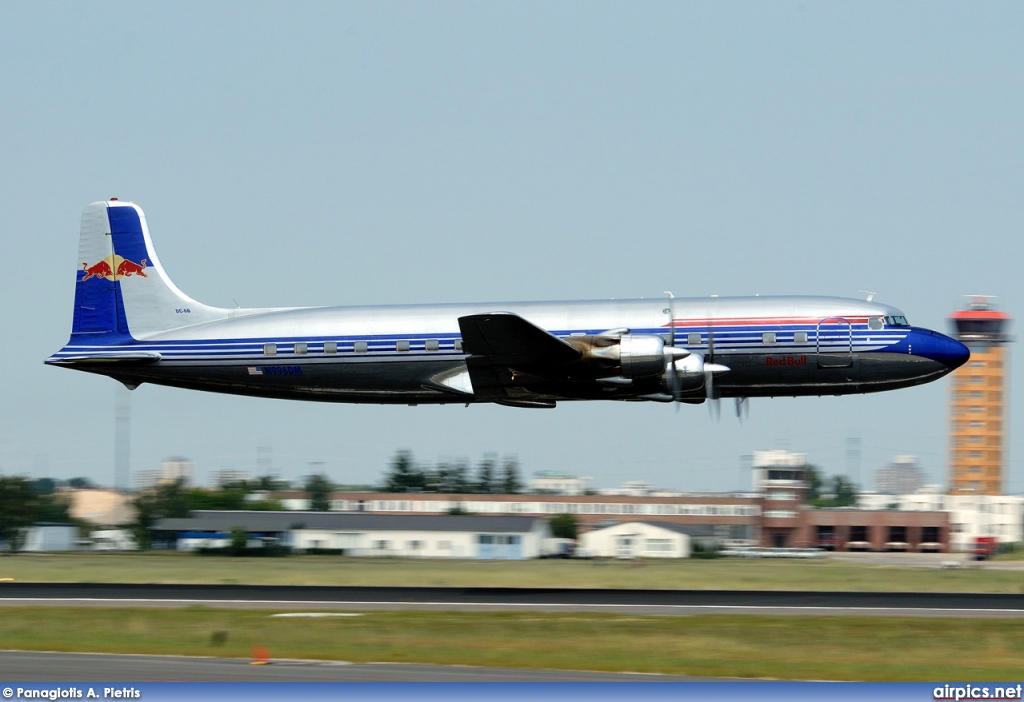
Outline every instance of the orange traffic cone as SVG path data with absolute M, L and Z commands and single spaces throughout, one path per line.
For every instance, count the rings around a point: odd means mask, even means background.
M 269 653 L 267 647 L 263 646 L 254 646 L 251 665 L 264 665 L 269 664 Z

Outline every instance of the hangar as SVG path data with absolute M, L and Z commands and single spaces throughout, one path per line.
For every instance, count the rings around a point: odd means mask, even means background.
M 655 521 L 630 521 L 592 530 L 581 535 L 581 547 L 588 556 L 604 558 L 683 558 L 690 557 L 695 542 L 711 549 L 715 547 L 716 541 L 713 529 L 704 526 Z

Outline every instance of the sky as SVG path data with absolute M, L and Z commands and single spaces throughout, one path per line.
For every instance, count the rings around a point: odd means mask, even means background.
M 0 3 L 0 242 L 6 253 L 0 285 L 8 338 L 0 413 L 0 473 L 114 483 L 115 404 L 122 387 L 110 379 L 42 365 L 70 335 L 80 212 L 90 202 L 116 197 L 143 207 L 162 263 L 180 289 L 208 305 L 243 307 L 656 297 L 671 289 L 677 296 L 799 294 L 862 297 L 864 290 L 903 310 L 913 324 L 948 332 L 947 316 L 970 294 L 992 295 L 1011 316 L 1024 314 L 1020 235 L 1024 227 L 1024 4 L 1012 2 L 643 2 L 321 2 L 227 2 Z M 562 403 L 553 411 L 488 406 L 398 407 L 311 403 L 227 396 L 145 385 L 131 393 L 131 470 L 151 470 L 173 455 L 194 460 L 200 483 L 217 470 L 273 471 L 289 479 L 320 471 L 339 483 L 377 483 L 399 449 L 428 466 L 449 459 L 516 456 L 524 475 L 547 469 L 592 477 L 597 488 L 638 480 L 677 490 L 716 491 L 749 488 L 749 456 L 756 450 L 800 451 L 828 474 L 848 474 L 865 487 L 896 455 L 914 455 L 933 483 L 947 480 L 947 380 L 914 389 L 849 397 L 754 399 L 742 424 L 726 401 L 717 422 L 703 406 L 626 403 Z M 1012 348 L 1007 492 L 1024 493 L 1024 435 L 1014 412 L 1024 380 L 1017 348 Z

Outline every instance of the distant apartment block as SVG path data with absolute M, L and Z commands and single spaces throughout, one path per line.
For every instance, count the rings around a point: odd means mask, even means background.
M 558 495 L 585 495 L 591 478 L 578 476 L 552 471 L 537 471 L 528 482 L 528 491 L 536 493 Z
M 907 455 L 897 456 L 890 465 L 876 471 L 875 478 L 875 489 L 877 493 L 895 495 L 913 493 L 920 489 L 926 482 L 926 476 L 918 467 L 916 457 Z

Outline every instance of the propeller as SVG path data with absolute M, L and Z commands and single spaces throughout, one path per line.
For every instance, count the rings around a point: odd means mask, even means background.
M 708 347 L 708 352 L 705 360 L 704 371 L 706 396 L 709 402 L 709 411 L 712 417 L 718 422 L 721 412 L 718 391 L 714 384 L 714 373 L 717 368 L 714 363 L 714 331 L 713 324 L 709 315 L 707 319 Z
M 665 349 L 666 360 L 670 370 L 669 373 L 671 394 L 676 406 L 676 411 L 678 414 L 681 397 L 681 385 L 678 370 L 675 364 L 676 356 L 676 336 L 675 331 L 674 296 L 671 291 L 663 291 L 668 295 L 669 301 L 669 306 L 663 311 L 670 316 L 669 333 L 669 341 L 668 345 Z

